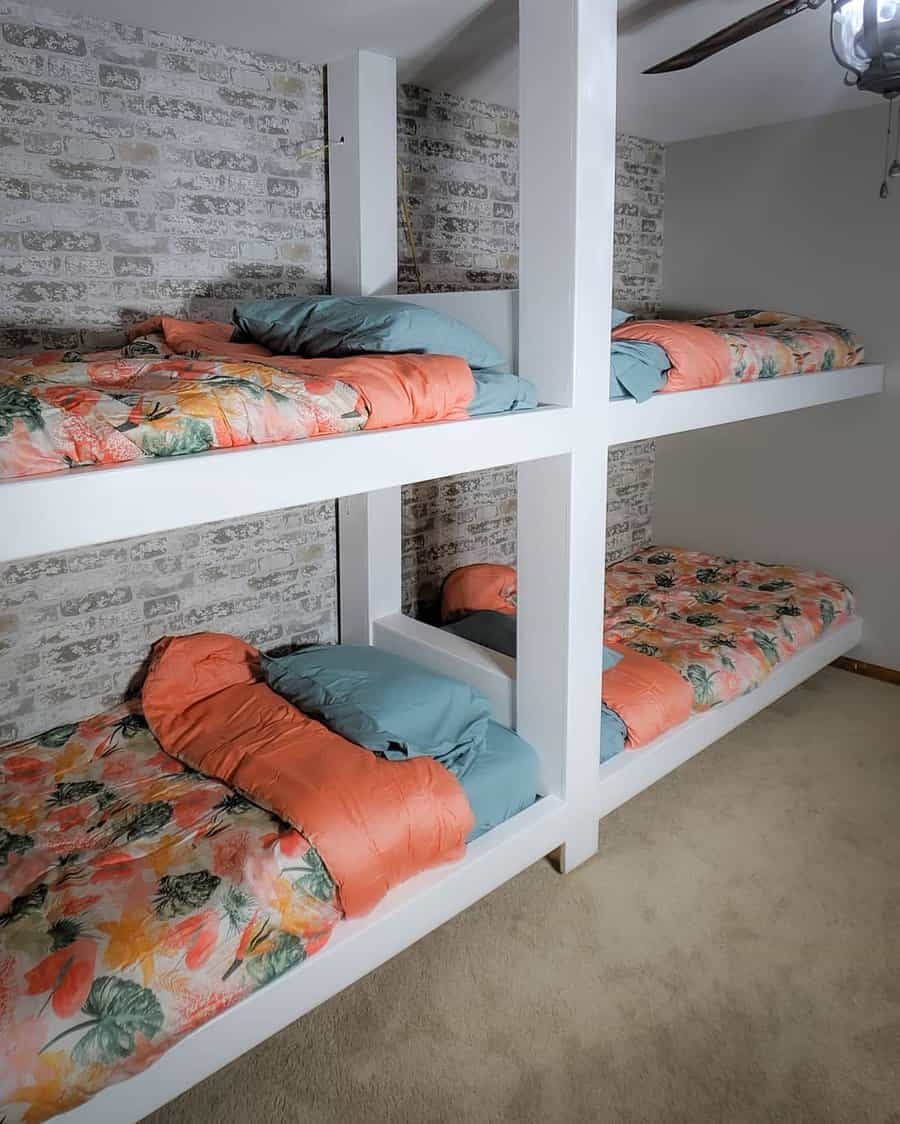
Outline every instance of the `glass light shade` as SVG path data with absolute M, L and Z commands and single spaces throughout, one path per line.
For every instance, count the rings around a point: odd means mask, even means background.
M 838 62 L 851 73 L 855 74 L 860 88 L 884 94 L 900 92 L 900 0 L 832 0 L 832 46 Z

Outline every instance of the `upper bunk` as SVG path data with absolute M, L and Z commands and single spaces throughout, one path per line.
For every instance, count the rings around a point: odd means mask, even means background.
M 456 420 L 426 422 L 332 434 L 306 439 L 214 449 L 189 455 L 149 457 L 121 464 L 82 467 L 0 481 L 0 512 L 5 526 L 15 530 L 0 541 L 0 562 L 277 509 L 515 463 L 525 463 L 569 453 L 585 411 L 574 405 L 548 404 L 540 373 L 527 361 L 521 365 L 532 372 L 542 404 L 531 409 L 514 409 Z M 884 375 L 881 365 L 865 364 L 652 395 L 648 400 L 614 399 L 607 404 L 607 444 L 611 446 L 881 393 Z M 519 370 L 519 292 L 509 290 L 408 295 L 401 299 L 460 321 L 492 345 L 510 371 Z M 595 360 L 600 374 L 604 356 Z
M 564 406 L 542 405 L 532 409 L 514 409 L 456 420 L 436 421 L 331 434 L 295 440 L 221 448 L 184 455 L 151 456 L 119 464 L 91 465 L 0 481 L 0 517 L 11 532 L 0 539 L 0 562 L 21 558 L 382 489 L 430 479 L 563 454 L 572 448 L 572 409 Z M 402 299 L 450 315 L 478 331 L 516 369 L 514 303 L 506 293 L 419 294 Z M 261 358 L 258 373 L 272 371 Z
M 618 445 L 792 411 L 881 393 L 884 385 L 884 367 L 876 363 L 858 366 L 708 388 L 655 396 L 643 403 L 624 399 L 610 402 L 609 445 Z

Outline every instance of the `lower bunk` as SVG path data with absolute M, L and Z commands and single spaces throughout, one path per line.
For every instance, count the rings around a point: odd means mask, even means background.
M 863 632 L 852 594 L 843 583 L 824 574 L 788 566 L 759 563 L 667 547 L 651 547 L 607 568 L 605 596 L 604 662 L 598 810 L 602 816 L 858 644 Z M 445 631 L 510 658 L 515 656 L 517 593 L 516 572 L 509 566 L 478 564 L 453 571 L 444 584 L 440 611 Z
M 272 661 L 232 638 L 204 634 L 157 644 L 140 700 L 0 749 L 0 1120 L 32 1123 L 62 1113 L 70 1121 L 136 1121 L 391 956 L 564 841 L 564 804 L 554 797 L 538 799 L 539 762 L 530 745 L 489 719 L 475 692 L 376 654 L 350 646 L 308 650 Z M 404 700 L 427 687 L 430 706 L 404 707 Z M 385 749 L 371 748 L 388 734 Z

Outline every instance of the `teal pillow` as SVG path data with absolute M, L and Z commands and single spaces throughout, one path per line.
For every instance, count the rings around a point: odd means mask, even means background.
M 436 673 L 392 653 L 365 645 L 314 646 L 278 658 L 262 657 L 262 669 L 269 686 L 303 712 L 319 720 L 345 738 L 396 761 L 424 756 L 435 758 L 459 777 L 468 770 L 486 740 L 490 708 L 488 701 L 468 685 Z
M 400 300 L 364 297 L 319 296 L 250 302 L 234 309 L 232 320 L 236 327 L 235 340 L 260 344 L 277 354 L 288 354 L 309 357 L 340 357 L 371 353 L 410 353 L 455 355 L 461 357 L 473 368 L 500 368 L 506 360 L 496 347 L 467 325 L 436 310 Z

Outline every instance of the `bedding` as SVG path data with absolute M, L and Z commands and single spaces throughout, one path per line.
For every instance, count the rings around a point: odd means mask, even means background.
M 139 1072 L 192 1030 L 322 948 L 342 915 L 335 887 L 318 853 L 302 835 L 222 784 L 189 771 L 159 748 L 138 706 L 133 703 L 0 749 L 0 1118 L 8 1124 L 33 1124 L 76 1106 L 107 1085 Z
M 263 345 L 273 353 L 311 357 L 344 357 L 352 355 L 378 353 L 418 353 L 460 356 L 471 368 L 500 368 L 506 362 L 497 348 L 468 325 L 437 310 L 399 299 L 325 295 L 249 302 L 236 307 L 233 314 L 236 339 Z
M 474 821 L 462 787 L 452 773 L 430 757 L 420 756 L 396 764 L 353 743 L 288 703 L 265 683 L 260 667 L 260 652 L 234 637 L 210 633 L 164 639 L 155 645 L 142 691 L 143 711 L 151 729 L 165 751 L 196 770 L 225 783 L 299 829 L 317 850 L 336 884 L 343 913 L 352 918 L 366 913 L 393 887 L 420 872 L 462 857 Z
M 483 746 L 466 772 L 459 778 L 472 810 L 474 825 L 467 841 L 471 842 L 535 803 L 540 785 L 540 763 L 535 750 L 514 732 L 493 721 L 489 721 Z
M 535 802 L 539 784 L 538 756 L 514 733 L 489 721 L 482 751 L 460 782 L 430 758 L 396 763 L 346 742 L 290 706 L 262 683 L 255 651 L 234 638 L 206 634 L 156 646 L 140 700 L 0 749 L 0 1119 L 6 1124 L 36 1124 L 82 1103 L 104 1087 L 142 1071 L 185 1035 L 324 947 L 341 917 L 359 910 L 358 888 L 346 881 L 345 856 L 335 852 L 335 822 L 353 835 L 352 818 L 366 825 L 364 849 L 378 850 L 388 836 L 413 853 L 426 837 L 438 840 L 439 860 L 461 851 L 460 836 L 472 840 Z M 244 771 L 248 749 L 269 767 L 269 792 L 262 791 Z M 369 854 L 353 861 L 357 880 L 380 866 L 380 856 Z M 347 752 L 364 762 L 367 788 L 346 768 Z M 232 778 L 229 785 L 188 766 L 188 759 Z M 274 811 L 296 814 L 301 791 L 303 832 Z M 185 760 L 164 751 L 153 729 Z M 288 755 L 276 753 L 281 736 L 289 738 Z M 321 807 L 330 802 L 331 821 L 323 826 Z M 327 745 L 327 768 L 314 754 Z
M 658 545 L 608 567 L 606 582 L 607 599 L 605 634 L 608 643 L 648 655 L 677 671 L 693 688 L 695 710 L 702 711 L 750 691 L 763 682 L 772 669 L 819 638 L 828 629 L 844 623 L 854 612 L 854 596 L 845 584 L 821 573 L 789 566 L 752 562 Z
M 851 331 L 833 324 L 782 313 L 753 310 L 741 310 L 691 321 L 649 320 L 630 320 L 613 329 L 613 390 L 626 390 L 640 401 L 654 391 L 653 381 L 662 377 L 657 349 L 662 349 L 668 359 L 664 385 L 655 388 L 660 394 L 855 366 L 864 362 L 864 347 Z
M 343 644 L 308 647 L 277 658 L 262 657 L 261 669 L 267 685 L 300 710 L 352 742 L 384 755 L 388 760 L 413 760 L 420 757 L 430 757 L 461 778 L 474 763 L 484 742 L 490 715 L 489 701 L 465 683 L 434 672 L 393 653 L 367 645 Z
M 537 404 L 533 386 L 510 374 L 486 371 L 477 378 L 466 362 L 457 356 L 424 354 L 372 355 L 314 359 L 272 355 L 258 345 L 231 341 L 232 326 L 159 317 L 136 326 L 127 345 L 114 351 L 86 354 L 56 351 L 0 360 L 0 479 L 48 473 L 85 465 L 109 465 L 242 446 L 446 420 L 460 420 L 476 414 L 526 408 Z
M 854 612 L 853 594 L 842 582 L 820 573 L 787 566 L 751 562 L 669 547 L 652 547 L 607 568 L 604 643 L 625 658 L 603 677 L 604 720 L 600 732 L 606 754 L 620 729 L 626 730 L 628 748 L 639 748 L 695 713 L 728 701 L 759 686 L 774 667 L 849 618 Z M 481 603 L 495 605 L 497 572 L 502 570 L 508 605 L 507 634 L 515 644 L 515 571 L 508 567 L 492 567 L 488 583 L 456 570 L 446 581 L 442 613 L 452 631 L 490 647 L 494 633 L 485 626 L 485 618 L 500 615 L 480 608 Z

